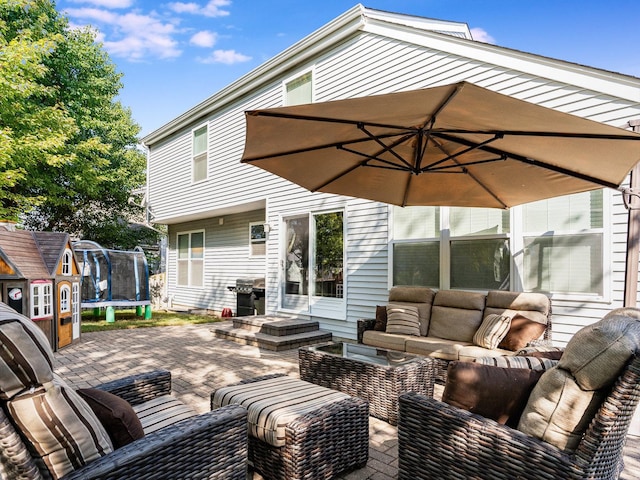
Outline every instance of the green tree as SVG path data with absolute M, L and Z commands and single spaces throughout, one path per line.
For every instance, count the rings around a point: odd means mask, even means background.
M 157 234 L 151 229 L 130 228 L 129 219 L 142 219 L 143 209 L 135 202 L 128 202 L 132 192 L 145 184 L 145 156 L 137 147 L 137 136 L 141 128 L 133 121 L 130 111 L 116 99 L 122 86 L 122 77 L 101 45 L 95 42 L 95 34 L 90 28 L 70 29 L 66 18 L 56 11 L 54 2 L 47 0 L 0 0 L 0 33 L 4 45 L 15 44 L 17 52 L 29 52 L 30 56 L 21 56 L 17 53 L 13 59 L 6 58 L 7 67 L 23 75 L 26 85 L 33 85 L 33 92 L 29 94 L 22 90 L 14 95 L 14 102 L 21 108 L 31 107 L 36 117 L 20 130 L 23 137 L 13 136 L 24 144 L 37 149 L 37 155 L 27 152 L 18 157 L 16 149 L 6 149 L 0 144 L 2 158 L 7 157 L 6 165 L 22 173 L 20 181 L 11 183 L 12 174 L 0 187 L 6 190 L 12 188 L 13 201 L 2 200 L 2 216 L 18 216 L 27 229 L 65 231 L 75 236 L 93 240 L 109 248 L 131 248 L 137 244 L 154 242 Z M 3 105 L 0 113 L 9 133 L 19 131 L 11 126 L 26 120 L 11 118 L 11 112 L 15 107 Z M 35 148 L 29 135 L 44 136 L 45 145 Z M 38 120 L 43 116 L 52 120 L 53 126 Z M 20 170 L 26 158 L 28 167 Z

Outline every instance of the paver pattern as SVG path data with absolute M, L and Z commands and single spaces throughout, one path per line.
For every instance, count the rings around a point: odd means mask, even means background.
M 299 377 L 297 350 L 274 352 L 215 338 L 211 332 L 211 324 L 185 326 L 146 328 L 83 334 L 79 342 L 56 352 L 56 371 L 71 384 L 78 388 L 88 387 L 129 375 L 161 368 L 172 371 L 173 393 L 202 413 L 208 410 L 210 393 L 217 388 L 268 373 L 284 373 L 295 377 Z M 339 477 L 340 480 L 389 480 L 397 478 L 397 428 L 370 416 L 370 456 L 366 467 Z M 620 478 L 624 480 L 640 479 L 640 437 L 629 437 L 625 453 L 625 470 Z M 441 395 L 442 387 L 436 389 L 436 396 Z M 252 480 L 259 480 L 260 476 L 256 474 Z

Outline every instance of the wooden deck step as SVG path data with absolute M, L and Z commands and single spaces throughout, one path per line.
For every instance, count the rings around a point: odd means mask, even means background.
M 276 336 L 284 336 L 316 331 L 319 329 L 319 323 L 315 321 L 281 317 L 270 315 L 257 315 L 253 316 L 247 316 L 232 318 L 234 328 L 242 329 L 253 332 Z
M 280 351 L 299 348 L 301 346 L 327 342 L 332 340 L 332 332 L 320 330 L 316 321 L 315 330 L 308 330 L 309 326 L 304 324 L 305 322 L 292 319 L 285 319 L 281 318 L 270 321 L 276 323 L 275 328 L 272 324 L 265 328 L 265 323 L 261 326 L 244 321 L 236 322 L 240 318 L 247 319 L 256 317 L 239 317 L 232 320 L 218 323 L 212 328 L 212 332 L 216 338 L 231 340 L 239 344 L 255 346 L 273 351 Z M 302 322 L 301 328 L 304 331 L 296 331 L 295 327 L 289 323 Z M 276 331 L 275 335 L 264 331 Z

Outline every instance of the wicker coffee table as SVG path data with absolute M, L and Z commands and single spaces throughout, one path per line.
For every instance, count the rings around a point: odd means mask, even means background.
M 398 398 L 400 394 L 412 391 L 433 398 L 435 368 L 434 359 L 391 350 L 387 350 L 363 345 L 340 342 L 331 342 L 299 348 L 299 366 L 301 379 L 318 385 L 331 388 L 369 401 L 370 415 L 381 419 L 393 425 L 397 425 L 398 417 Z

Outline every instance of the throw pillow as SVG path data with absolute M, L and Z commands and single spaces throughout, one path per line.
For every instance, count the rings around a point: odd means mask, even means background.
M 563 450 L 572 451 L 576 449 L 585 431 L 608 392 L 608 389 L 592 391 L 582 390 L 570 373 L 564 370 L 559 365 L 544 373 L 531 393 L 517 428 L 524 433 L 552 444 Z
M 374 330 L 379 331 L 385 331 L 387 324 L 387 311 L 386 306 L 376 306 L 376 322 L 375 320 Z
M 387 316 L 387 321 L 386 332 L 388 333 L 409 335 L 416 336 L 420 336 L 420 326 L 418 309 L 415 307 L 390 304 L 386 306 Z
M 489 349 L 495 349 L 503 338 L 506 336 L 511 324 L 511 319 L 509 316 L 505 316 L 494 314 L 489 314 L 484 318 L 482 323 L 476 332 L 473 337 L 473 344 Z
M 533 388 L 543 372 L 519 368 L 503 368 L 470 362 L 453 361 L 449 363 L 446 382 L 443 394 L 442 401 L 456 407 L 461 408 L 515 428 Z
M 548 370 L 558 364 L 557 360 L 546 358 L 540 358 L 533 356 L 502 355 L 504 356 L 488 357 L 478 357 L 474 359 L 475 363 L 506 368 L 516 368 L 520 369 L 524 368 L 532 370 L 544 371 Z
M 499 343 L 498 348 L 514 351 L 522 349 L 530 342 L 540 337 L 544 332 L 546 328 L 544 324 L 530 320 L 520 315 L 516 315 L 512 318 L 510 328 L 503 340 Z
M 78 394 L 84 399 L 100 421 L 107 432 L 113 444 L 116 449 L 128 444 L 136 440 L 144 437 L 144 433 L 142 425 L 131 405 L 126 400 L 111 393 L 97 389 L 87 388 L 89 389 L 78 389 Z
M 22 391 L 35 387 L 52 380 L 53 353 L 43 332 L 29 319 L 14 312 L 12 317 L 3 309 L 0 313 L 0 399 L 6 400 L 11 398 Z
M 7 408 L 17 428 L 41 458 L 55 480 L 113 451 L 112 445 L 107 433 L 93 412 L 82 398 L 61 379 L 54 374 L 53 382 L 49 382 L 33 391 L 19 395 L 7 402 Z
M 614 315 L 579 330 L 568 343 L 558 365 L 572 374 L 581 388 L 585 390 L 595 390 L 610 387 L 618 377 L 630 358 L 640 350 L 640 322 L 634 317 Z

